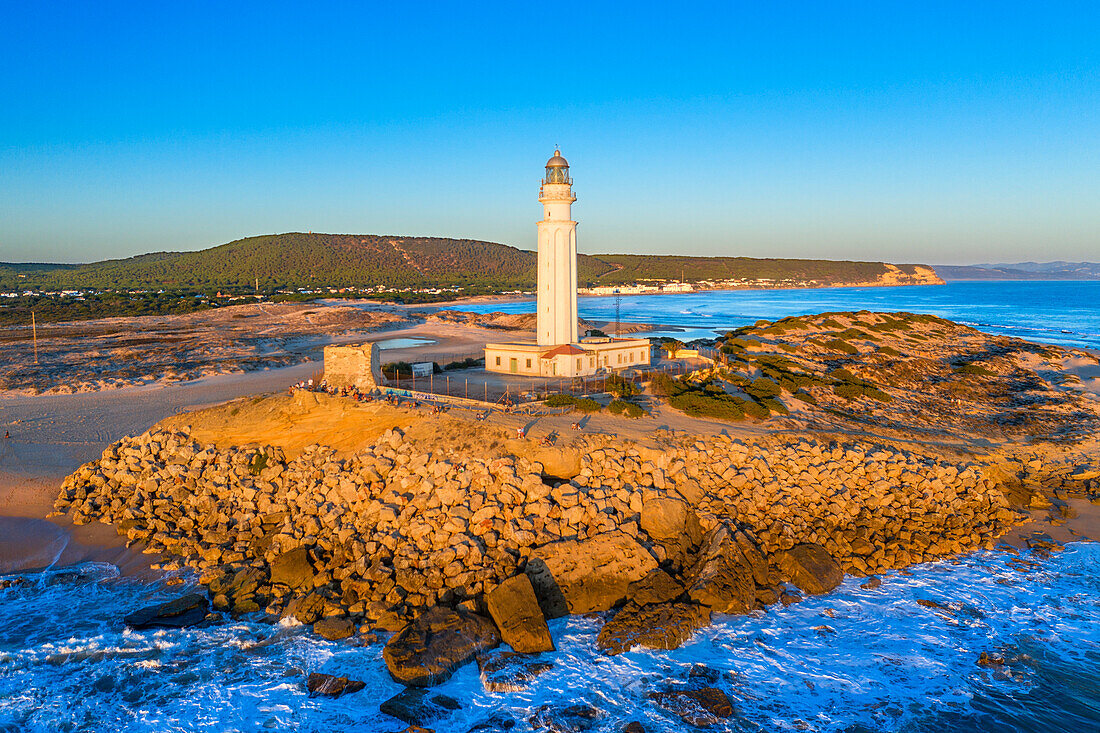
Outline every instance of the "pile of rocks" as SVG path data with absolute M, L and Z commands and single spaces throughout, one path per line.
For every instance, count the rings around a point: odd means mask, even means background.
M 199 571 L 219 610 L 293 616 L 333 639 L 349 635 L 358 627 L 395 631 L 431 653 L 433 640 L 458 623 L 474 626 L 482 642 L 454 653 L 461 664 L 503 639 L 519 652 L 553 649 L 545 618 L 619 608 L 601 635 L 600 645 L 612 653 L 638 644 L 673 647 L 716 613 L 742 613 L 792 596 L 788 582 L 809 593 L 829 591 L 847 574 L 866 575 L 988 546 L 1018 518 L 1000 489 L 980 468 L 884 446 L 832 443 L 772 436 L 749 444 L 723 436 L 704 441 L 672 435 L 658 449 L 593 435 L 561 448 L 581 455 L 579 472 L 572 477 L 547 477 L 542 464 L 516 455 L 475 456 L 424 452 L 397 430 L 389 430 L 371 447 L 348 457 L 314 445 L 292 460 L 275 447 L 218 448 L 199 444 L 186 433 L 156 430 L 117 442 L 65 480 L 56 505 L 78 524 L 94 520 L 115 524 L 120 533 Z M 441 608 L 462 615 L 413 630 L 409 623 Z M 387 658 L 410 660 L 416 654 L 396 648 Z M 439 680 L 437 669 L 423 679 Z

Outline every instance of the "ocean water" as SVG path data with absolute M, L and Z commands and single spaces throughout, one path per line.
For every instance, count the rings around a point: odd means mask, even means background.
M 737 731 L 1100 731 L 1100 545 L 1080 542 L 1021 571 L 1009 555 L 995 551 L 912 568 L 911 574 L 885 576 L 879 589 L 866 590 L 852 577 L 831 594 L 749 616 L 723 618 L 676 651 L 636 651 L 608 658 L 594 648 L 599 621 L 580 617 L 550 622 L 558 651 L 546 657 L 555 665 L 523 692 L 487 693 L 472 664 L 435 689 L 461 702 L 462 709 L 431 727 L 441 733 L 462 732 L 495 713 L 517 719 L 516 731 L 530 730 L 526 721 L 543 705 L 589 704 L 601 712 L 593 731 L 619 731 L 626 722 L 639 719 L 651 731 L 695 730 L 648 699 L 651 692 L 684 687 L 699 664 L 734 703 L 735 715 L 709 729 Z M 378 712 L 378 703 L 401 690 L 386 674 L 379 644 L 363 647 L 314 638 L 301 627 L 232 620 L 206 628 L 133 632 L 124 629 L 120 618 L 136 606 L 178 595 L 188 587 L 144 584 L 122 577 L 108 564 L 28 575 L 29 585 L 0 591 L 0 731 L 318 731 L 399 731 L 406 726 Z M 308 697 L 303 679 L 310 670 L 350 676 L 367 682 L 366 690 L 334 699 Z M 976 664 L 982 651 L 1005 659 L 1001 667 Z M 934 601 L 939 608 L 922 607 L 917 600 Z
M 903 311 L 934 314 L 987 331 L 1039 342 L 1100 349 L 1100 281 L 1033 281 L 1029 282 L 951 282 L 944 285 L 860 288 L 828 288 L 805 290 L 749 290 L 622 296 L 620 305 L 621 321 L 670 325 L 685 329 L 680 338 L 710 337 L 729 328 L 752 324 L 757 320 L 831 311 Z M 578 298 L 579 315 L 587 320 L 608 321 L 615 320 L 615 298 L 611 296 Z M 511 313 L 534 312 L 534 301 L 462 305 L 463 309 L 481 312 L 501 311 Z

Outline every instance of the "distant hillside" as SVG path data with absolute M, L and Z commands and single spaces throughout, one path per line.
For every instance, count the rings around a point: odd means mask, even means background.
M 865 283 L 884 284 L 927 284 L 940 282 L 932 268 L 922 265 L 893 265 L 877 262 L 731 257 L 711 257 L 636 255 L 596 255 L 601 260 L 613 265 L 617 268 L 599 277 L 600 284 L 616 284 L 650 280 L 685 280 L 689 282 L 708 280 L 755 279 L 816 281 L 824 285 L 848 285 Z
M 1061 261 L 1043 263 L 1031 262 L 992 264 L 980 264 L 968 266 L 959 266 L 937 265 L 935 269 L 945 280 L 1100 280 L 1100 263 L 1084 262 L 1076 263 Z
M 258 279 L 260 289 L 365 286 L 407 287 L 462 286 L 470 290 L 533 289 L 537 279 L 536 253 L 496 243 L 474 240 L 421 237 L 289 233 L 251 237 L 197 252 L 158 252 L 125 259 L 75 265 L 0 263 L 0 290 L 104 288 L 188 291 L 218 289 L 251 291 Z M 876 284 L 916 284 L 939 281 L 927 266 L 838 261 L 632 255 L 578 256 L 578 280 L 581 285 L 630 283 L 639 280 L 721 280 L 738 278 L 813 281 L 825 285 Z

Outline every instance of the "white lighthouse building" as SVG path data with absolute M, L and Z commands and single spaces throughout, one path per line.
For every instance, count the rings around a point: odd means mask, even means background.
M 585 376 L 650 364 L 650 345 L 647 339 L 578 338 L 577 280 L 577 222 L 572 219 L 571 206 L 575 201 L 568 163 L 558 149 L 547 162 L 538 198 L 543 205 L 543 216 L 538 223 L 536 318 L 536 341 L 489 344 L 485 346 L 486 370 L 528 376 L 559 377 Z

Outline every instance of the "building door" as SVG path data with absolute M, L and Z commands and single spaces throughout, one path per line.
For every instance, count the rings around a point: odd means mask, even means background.
M 518 358 L 510 358 L 510 373 L 518 373 Z

